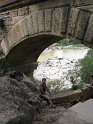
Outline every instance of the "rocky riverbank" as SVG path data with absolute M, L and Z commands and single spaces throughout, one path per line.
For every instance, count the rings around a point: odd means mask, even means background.
M 42 100 L 41 100 L 37 94 L 38 94 L 38 85 L 34 82 L 25 77 L 20 81 L 17 80 L 8 76 L 5 76 L 0 78 L 0 124 L 32 124 L 33 120 L 36 118 L 37 114 L 41 112 L 45 106 L 45 105 Z
M 75 112 L 68 109 L 69 110 L 67 110 L 62 107 L 57 107 L 54 109 L 47 109 L 42 113 L 39 115 L 38 116 L 36 120 L 33 124 L 93 124 L 93 123 L 89 122 L 83 118 L 82 119 L 78 118 L 78 113 Z
M 16 75 L 10 75 L 9 73 L 9 75 L 1 77 L 0 78 L 0 124 L 82 124 L 92 124 L 90 123 L 85 122 L 87 121 L 80 120 L 76 118 L 75 120 L 74 115 L 74 113 L 70 110 L 66 109 L 58 105 L 56 106 L 58 107 L 54 108 L 51 109 L 47 107 L 45 101 L 42 100 L 39 96 L 39 82 L 34 80 L 32 81 L 28 78 L 25 76 L 24 75 L 21 79 L 20 75 L 14 76 Z M 60 96 L 60 98 L 56 98 L 53 100 L 59 103 L 59 101 L 63 102 L 59 104 L 61 104 L 64 102 L 65 104 L 69 103 L 68 100 L 69 100 L 72 102 L 70 103 L 74 102 L 70 100 L 72 100 L 76 101 L 78 97 L 77 93 L 73 94 L 68 94 L 68 96 L 63 98 L 65 101 L 65 103 Z M 88 97 L 86 94 L 86 98 L 89 98 L 89 94 Z M 79 92 L 81 95 L 80 99 L 82 96 L 81 92 Z M 83 94 L 85 94 L 84 92 Z

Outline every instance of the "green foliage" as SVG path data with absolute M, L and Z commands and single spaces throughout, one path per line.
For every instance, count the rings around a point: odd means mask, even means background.
M 69 70 L 68 74 L 67 75 L 67 79 L 70 79 L 70 81 L 72 84 L 72 90 L 75 90 L 80 88 L 81 87 L 81 83 L 80 72 L 80 65 L 79 61 L 77 61 L 74 66 L 72 70 Z
M 91 49 L 90 49 L 84 59 L 80 60 L 81 66 L 82 67 L 80 71 L 82 83 L 89 83 L 90 81 L 90 76 L 93 75 L 93 50 Z
M 48 86 L 52 94 L 54 94 L 58 93 L 62 91 L 62 86 L 63 88 L 64 82 L 63 84 L 60 80 L 56 79 L 57 80 L 53 80 L 48 82 Z
M 84 45 L 80 44 L 80 42 L 76 40 L 76 41 L 68 39 L 68 38 L 61 40 L 56 44 L 63 46 L 76 45 L 77 47 L 77 45 L 81 47 Z

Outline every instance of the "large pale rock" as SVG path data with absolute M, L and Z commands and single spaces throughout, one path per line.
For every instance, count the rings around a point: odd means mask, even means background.
M 87 100 L 87 101 L 83 103 L 79 103 L 69 109 L 77 113 L 77 118 L 84 120 L 93 124 L 93 115 L 92 117 L 93 113 L 93 99 L 89 99 L 91 100 Z

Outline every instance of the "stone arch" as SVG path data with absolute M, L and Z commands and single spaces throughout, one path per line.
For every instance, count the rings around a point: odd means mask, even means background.
M 49 34 L 39 34 L 41 35 L 36 35 L 32 37 L 29 37 L 25 39 L 21 42 L 17 44 L 14 46 L 13 45 L 13 49 L 10 50 L 6 57 L 8 61 L 11 65 L 12 66 L 16 66 L 32 63 L 37 62 L 37 60 L 40 55 L 47 47 L 60 40 L 61 39 L 62 39 L 61 37 Z
M 35 62 L 38 57 L 44 49 L 55 42 L 57 42 L 59 38 L 60 39 L 67 37 L 71 39 L 76 39 L 81 41 L 81 43 L 85 44 L 90 47 L 92 47 L 92 42 L 93 38 L 92 33 L 93 35 L 93 22 L 92 24 L 93 18 L 93 14 L 89 11 L 87 11 L 78 7 L 72 7 L 68 5 L 64 7 L 59 7 L 46 9 L 34 11 L 31 12 L 30 15 L 26 16 L 13 26 L 7 34 L 6 34 L 1 43 L 1 45 L 6 56 L 9 61 L 10 61 L 15 64 L 12 66 L 16 66 L 17 62 L 19 65 L 24 64 L 31 62 Z M 30 44 L 32 51 L 29 52 L 34 53 L 35 49 L 33 49 L 33 44 L 35 43 L 33 39 L 37 38 L 38 39 L 36 43 L 37 45 L 35 46 L 40 46 L 40 39 L 42 39 L 42 37 L 45 37 L 45 39 L 49 38 L 51 39 L 51 43 L 49 40 L 46 40 L 46 46 L 44 43 L 41 50 L 40 48 L 38 53 L 38 51 L 36 51 L 35 59 L 31 58 L 34 61 L 23 61 L 27 58 L 23 59 L 19 59 L 21 55 L 19 54 L 21 53 L 17 53 L 18 56 L 14 56 L 17 51 L 17 48 L 21 50 L 21 45 L 24 44 L 26 44 L 22 46 L 25 46 L 30 43 Z M 27 43 L 27 40 L 32 40 L 32 42 L 28 41 Z M 16 61 L 17 59 L 21 61 L 20 62 Z M 26 48 L 24 47 L 23 47 L 24 49 Z

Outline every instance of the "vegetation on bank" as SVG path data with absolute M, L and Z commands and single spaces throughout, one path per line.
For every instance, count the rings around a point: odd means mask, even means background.
M 65 39 L 61 40 L 59 42 L 57 42 L 57 45 L 62 46 L 62 47 L 70 46 L 70 47 L 72 48 L 72 47 L 85 47 L 83 44 L 81 44 L 81 42 L 77 40 L 70 40 L 71 39 L 65 38 Z M 71 47 L 71 46 L 73 46 Z
M 83 83 L 90 83 L 90 78 L 92 74 L 93 76 L 93 49 L 90 49 L 85 57 L 79 61 L 81 67 L 80 71 L 81 81 Z

